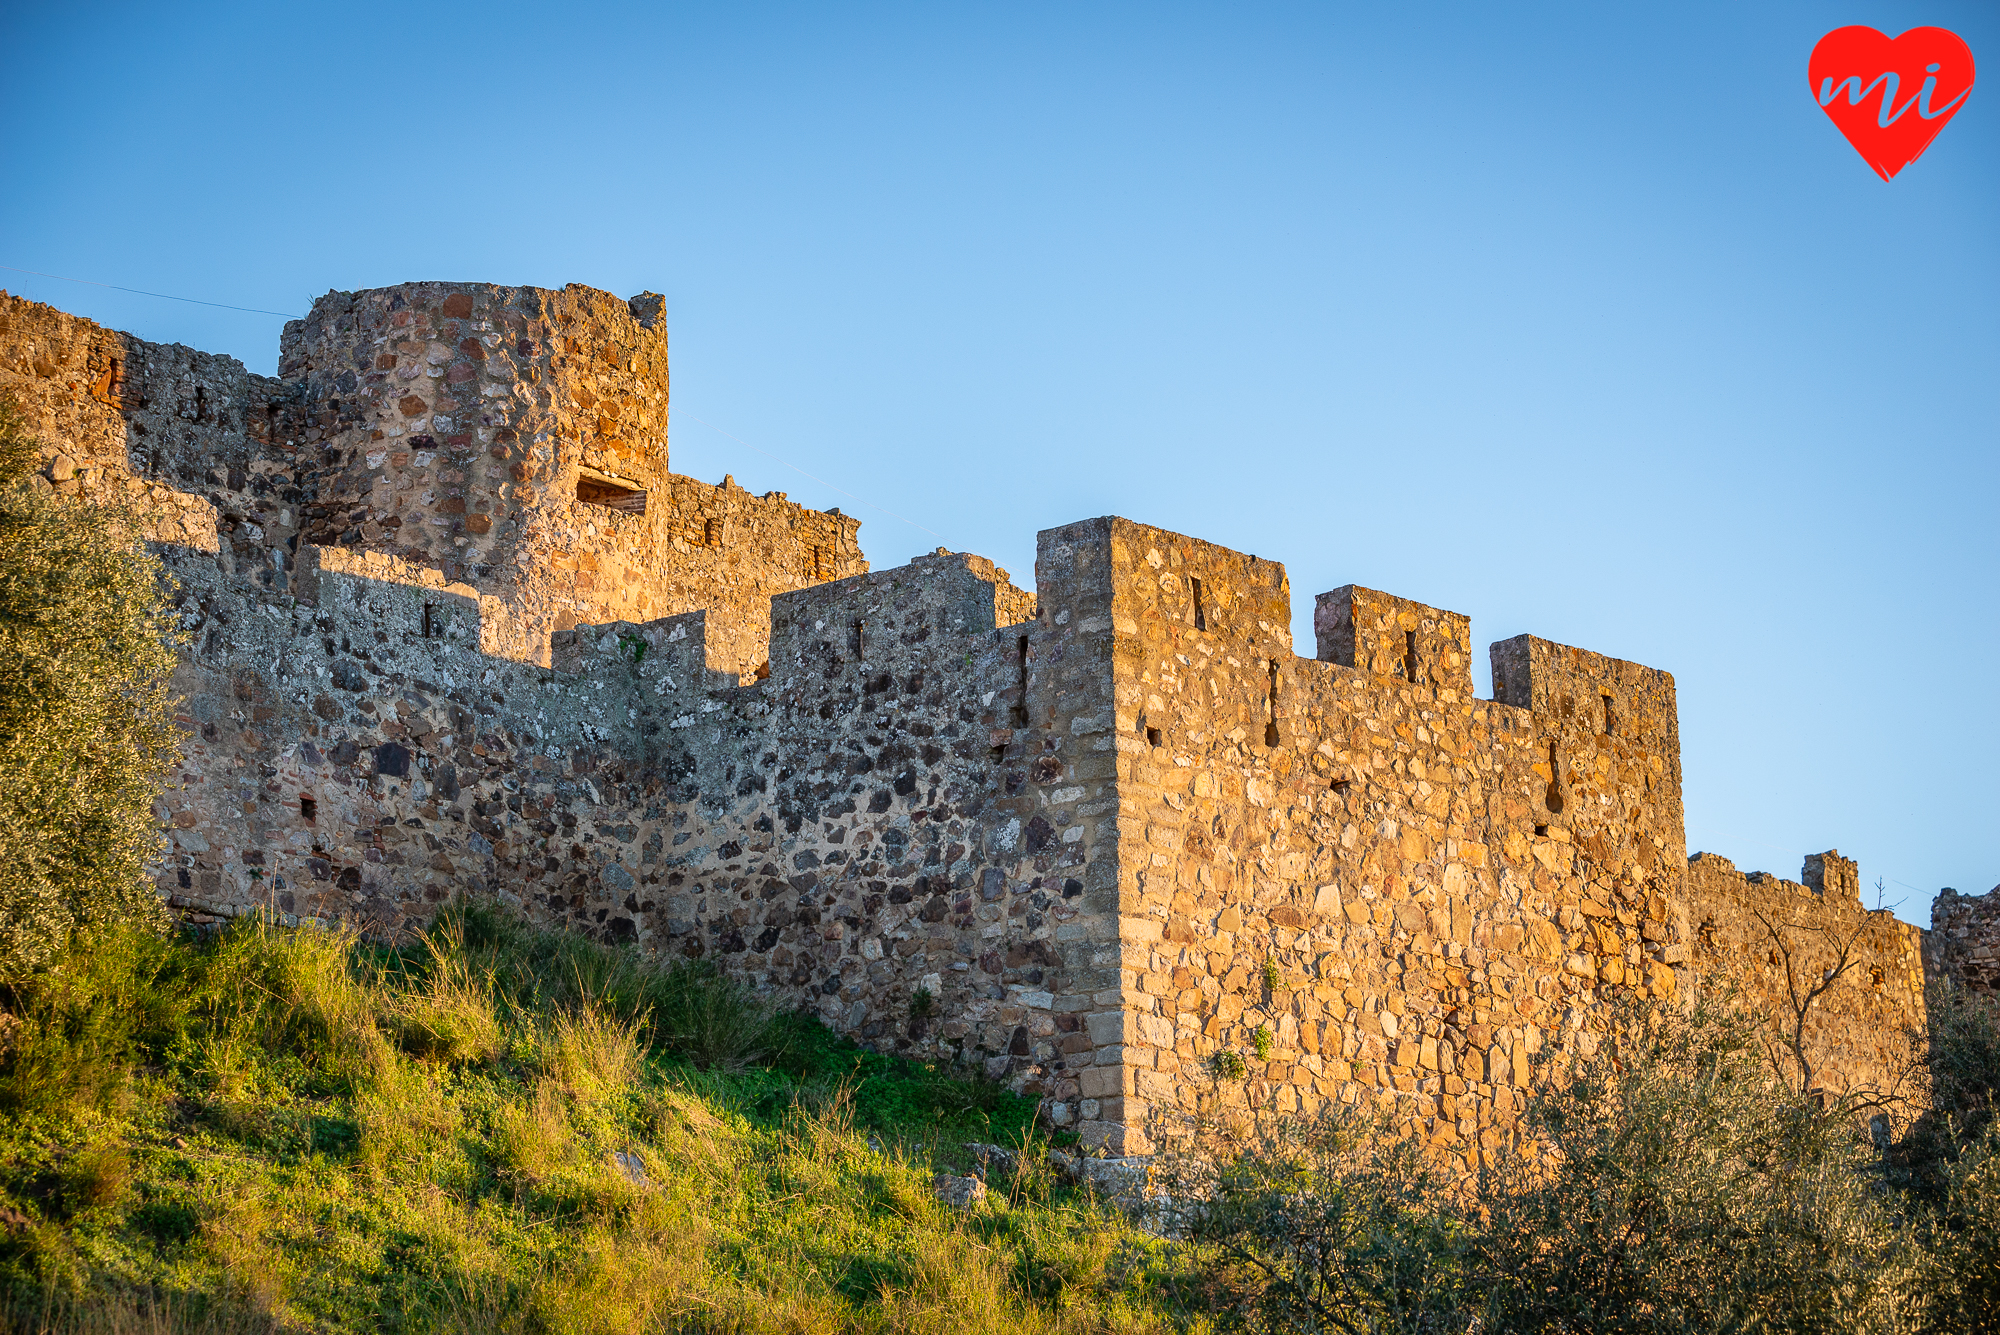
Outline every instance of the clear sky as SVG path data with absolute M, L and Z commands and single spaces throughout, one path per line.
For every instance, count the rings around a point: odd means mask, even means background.
M 877 569 L 938 545 L 990 555 L 1029 582 L 1037 529 L 1112 512 L 1287 562 L 1300 648 L 1311 653 L 1311 595 L 1353 581 L 1472 615 L 1484 693 L 1484 644 L 1525 631 L 1670 670 L 1679 684 L 1689 845 L 1796 879 L 1803 853 L 1838 846 L 1917 923 L 1940 884 L 1978 892 L 2000 881 L 2000 521 L 2000 88 L 1977 89 L 1920 162 L 1884 184 L 1838 134 L 1807 91 L 1808 52 L 1834 26 L 1949 26 L 2000 79 L 2000 11 L 1989 3 L 1434 6 L 1063 4 L 26 5 L 0 6 L 0 265 L 294 314 L 324 291 L 439 278 L 664 292 L 672 331 L 674 468 L 857 513 Z M 272 372 L 281 320 L 0 271 L 1 286 L 150 338 L 228 352 Z

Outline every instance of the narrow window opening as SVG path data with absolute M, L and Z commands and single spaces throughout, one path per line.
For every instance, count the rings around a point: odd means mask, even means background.
M 1404 663 L 1406 680 L 1414 685 L 1418 680 L 1417 643 L 1417 633 L 1413 630 L 1406 632 Z
M 722 545 L 723 535 L 723 521 L 719 518 L 711 517 L 704 520 L 702 540 L 703 545 L 710 547 L 718 547 Z
M 1608 737 L 1617 735 L 1616 718 L 1613 699 L 1612 695 L 1606 694 L 1601 697 L 1603 705 L 1603 734 Z
M 426 603 L 423 610 L 422 629 L 422 636 L 426 638 L 441 638 L 444 633 L 444 617 L 438 604 Z
M 580 502 L 633 514 L 644 514 L 648 497 L 645 491 L 609 479 L 579 474 L 575 498 Z
M 1155 727 L 1147 727 L 1146 735 L 1149 746 L 1158 747 L 1162 744 L 1162 733 L 1160 729 Z
M 861 620 L 857 620 L 852 623 L 851 634 L 851 651 L 853 659 L 860 660 L 865 656 L 865 623 Z
M 1550 779 L 1545 796 L 1545 805 L 1551 814 L 1560 814 L 1564 807 L 1564 799 L 1560 789 L 1560 773 L 1556 742 L 1550 741 L 1548 748 L 1548 760 Z
M 1016 727 L 1028 726 L 1029 714 L 1027 702 L 1028 692 L 1028 660 L 1029 640 L 1027 636 L 1018 636 L 1017 641 L 1017 699 L 1010 709 L 1010 723 Z
M 1265 745 L 1270 747 L 1278 746 L 1282 740 L 1277 717 L 1278 713 L 1278 698 L 1279 666 L 1277 660 L 1268 660 L 1269 677 L 1268 696 L 1269 717 L 1265 732 Z
M 198 422 L 206 419 L 206 401 L 205 388 L 197 385 L 195 389 L 194 414 L 194 420 Z
M 1000 763 L 1004 761 L 1007 748 L 1003 745 L 996 745 L 991 748 L 991 752 L 992 760 L 996 763 Z
M 315 798 L 301 796 L 299 805 L 301 817 L 308 824 L 316 823 L 317 805 Z
M 1200 579 L 1191 578 L 1189 582 L 1191 587 L 1193 607 L 1193 624 L 1195 629 L 1205 631 L 1207 627 L 1202 583 Z

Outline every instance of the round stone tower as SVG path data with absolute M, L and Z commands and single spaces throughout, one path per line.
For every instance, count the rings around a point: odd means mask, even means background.
M 573 512 L 580 499 L 609 514 L 643 514 L 648 493 L 668 476 L 668 359 L 663 297 L 648 293 L 627 300 L 578 284 L 558 290 L 471 283 L 427 282 L 324 296 L 283 334 L 279 376 L 304 385 L 305 407 L 322 431 L 313 457 L 299 459 L 299 487 L 308 499 L 303 536 L 311 544 L 361 547 L 402 557 L 503 600 L 536 621 L 536 605 L 572 601 L 551 585 L 550 555 L 573 548 Z
M 720 487 L 671 474 L 668 467 L 668 360 L 663 297 L 648 292 L 627 300 L 577 284 L 558 290 L 470 283 L 428 282 L 325 296 L 284 331 L 279 370 L 289 392 L 266 434 L 302 442 L 293 459 L 304 543 L 381 552 L 437 573 L 416 581 L 469 586 L 481 596 L 481 646 L 487 653 L 549 663 L 551 634 L 579 624 L 638 621 L 707 608 L 710 654 L 719 670 L 753 672 L 765 656 L 770 594 L 866 571 L 851 517 L 799 507 L 777 492 L 753 497 L 726 478 Z

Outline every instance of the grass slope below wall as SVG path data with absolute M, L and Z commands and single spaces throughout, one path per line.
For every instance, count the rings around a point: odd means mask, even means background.
M 1095 1201 L 1055 1185 L 1032 1147 L 1031 1104 L 997 1087 L 855 1048 L 801 1017 L 769 1018 L 748 994 L 696 965 L 662 968 L 567 935 L 530 932 L 493 913 L 454 914 L 414 950 L 387 953 L 336 933 L 244 922 L 207 939 L 108 931 L 11 995 L 0 1083 L 0 1272 L 20 1327 L 90 1330 L 554 1331 L 1138 1331 L 1197 1328 L 1174 1256 Z M 1029 1143 L 1021 1173 L 968 1213 L 939 1204 L 931 1174 L 961 1164 L 970 1139 Z

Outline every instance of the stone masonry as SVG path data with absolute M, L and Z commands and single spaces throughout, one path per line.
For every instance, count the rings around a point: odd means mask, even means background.
M 1467 617 L 1352 585 L 1318 596 L 1313 657 L 1295 655 L 1284 566 L 1119 518 L 1088 520 L 1040 533 L 1033 594 L 981 557 L 944 552 L 871 573 L 849 518 L 668 471 L 666 335 L 662 299 L 448 282 L 328 295 L 285 330 L 278 378 L 253 377 L 231 359 L 160 346 L 0 293 L 0 382 L 46 441 L 46 484 L 72 494 L 122 498 L 144 517 L 191 639 L 177 677 L 189 740 L 162 819 L 161 894 L 191 916 L 274 912 L 402 933 L 457 896 L 496 896 L 537 920 L 715 963 L 873 1046 L 970 1064 L 1042 1100 L 1048 1120 L 1116 1153 L 1150 1149 L 1149 1127 L 1200 1109 L 1251 1119 L 1372 1098 L 1461 1169 L 1501 1146 L 1540 1055 L 1594 1049 L 1615 994 L 1679 1001 L 1720 989 L 1778 1013 L 1789 987 L 1851 939 L 1855 964 L 1815 1006 L 1807 1030 L 1826 1088 L 1896 1087 L 1924 1018 L 1921 934 L 1860 902 L 1854 864 L 1827 851 L 1790 883 L 1685 850 L 1675 684 L 1667 673 L 1523 635 L 1491 647 L 1496 700 L 1474 697 Z M 1995 934 L 1950 898 L 1938 926 L 1978 968 Z
M 1953 973 L 1969 991 L 1989 994 L 2000 992 L 2000 885 L 1983 895 L 1963 895 L 1949 887 L 1941 890 L 1932 905 L 1932 927 L 1925 940 L 1927 958 L 1933 971 Z

